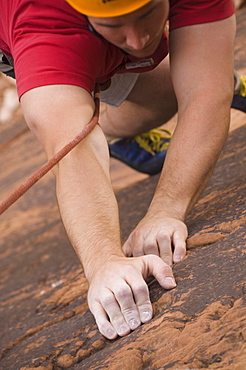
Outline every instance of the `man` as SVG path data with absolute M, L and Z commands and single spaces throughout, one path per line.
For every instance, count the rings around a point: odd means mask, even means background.
M 7 58 L 13 58 L 19 96 L 26 121 L 43 145 L 49 159 L 75 136 L 92 119 L 94 104 L 91 94 L 96 81 L 108 88 L 100 95 L 107 106 L 98 126 L 69 154 L 54 169 L 57 185 L 57 196 L 61 214 L 68 235 L 82 264 L 89 283 L 88 302 L 101 333 L 109 339 L 125 335 L 151 319 L 152 309 L 146 280 L 153 275 L 164 289 L 170 289 L 176 286 L 171 267 L 172 263 L 182 260 L 186 252 L 187 229 L 184 220 L 206 185 L 227 137 L 231 103 L 234 89 L 233 60 L 235 29 L 234 9 L 231 0 L 214 1 L 172 0 L 66 0 L 10 0 L 6 2 L 1 0 L 2 18 L 0 48 Z M 178 109 L 177 127 L 171 141 L 157 188 L 147 214 L 129 237 L 122 250 L 117 205 L 110 182 L 108 145 L 106 139 L 111 142 L 110 151 L 123 158 L 132 142 L 127 139 L 146 132 L 168 121 Z M 170 42 L 169 47 L 165 31 L 169 19 Z M 156 156 L 164 157 L 167 151 L 155 149 Z M 237 91 L 241 92 L 243 84 L 239 79 Z M 167 140 L 159 138 L 162 150 Z M 125 161 L 136 164 L 136 160 L 127 157 Z M 167 56 L 170 48 L 171 73 Z M 151 163 L 145 172 L 151 171 Z

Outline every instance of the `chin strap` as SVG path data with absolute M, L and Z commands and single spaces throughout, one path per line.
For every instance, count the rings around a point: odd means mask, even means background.
M 98 123 L 99 118 L 100 104 L 100 89 L 99 84 L 96 84 L 94 92 L 95 109 L 94 114 L 91 120 L 81 132 L 70 142 L 49 160 L 38 170 L 29 178 L 22 184 L 11 194 L 4 200 L 0 204 L 0 215 L 22 196 L 24 194 L 38 181 L 49 171 L 64 157 L 85 138 L 93 129 Z

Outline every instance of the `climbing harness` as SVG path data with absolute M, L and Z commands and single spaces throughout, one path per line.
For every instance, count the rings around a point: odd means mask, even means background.
M 22 196 L 24 194 L 39 180 L 48 172 L 64 157 L 85 138 L 93 129 L 98 123 L 99 118 L 100 104 L 100 89 L 99 84 L 96 84 L 94 92 L 94 96 L 95 108 L 94 114 L 91 120 L 81 132 L 71 141 L 49 160 L 38 170 L 22 184 L 11 194 L 4 200 L 0 204 L 0 215 Z

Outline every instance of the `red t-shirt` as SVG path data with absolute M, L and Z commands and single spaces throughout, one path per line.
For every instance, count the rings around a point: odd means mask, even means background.
M 86 18 L 75 10 L 64 0 L 0 0 L 1 13 L 0 24 L 0 48 L 5 54 L 14 58 L 14 65 L 19 96 L 33 88 L 46 85 L 57 84 L 68 84 L 80 86 L 91 92 L 96 82 L 104 82 L 116 73 L 124 73 L 122 66 L 129 62 L 134 62 L 140 59 L 126 54 L 120 49 L 111 44 L 101 37 L 95 35 L 90 32 Z M 233 0 L 170 0 L 170 9 L 169 20 L 171 29 L 189 25 L 210 22 L 227 18 L 234 13 Z M 133 69 L 126 72 L 145 72 L 156 67 L 168 53 L 168 41 L 164 34 L 161 42 L 154 54 L 150 56 L 155 62 L 152 66 Z

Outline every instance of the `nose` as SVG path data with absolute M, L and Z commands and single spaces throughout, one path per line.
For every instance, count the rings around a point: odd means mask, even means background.
M 128 28 L 125 35 L 126 37 L 126 45 L 131 48 L 138 51 L 143 49 L 148 42 L 150 38 L 150 36 L 147 31 L 143 30 L 136 29 L 132 27 L 133 28 Z

